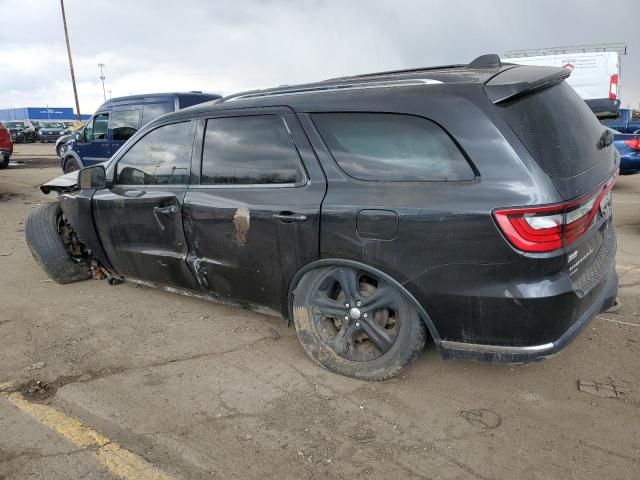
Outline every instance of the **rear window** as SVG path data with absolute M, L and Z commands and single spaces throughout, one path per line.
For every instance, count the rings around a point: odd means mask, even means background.
M 600 162 L 609 150 L 599 150 L 597 146 L 604 129 L 587 105 L 570 86 L 563 82 L 561 84 L 535 92 L 498 106 L 503 116 L 531 154 L 545 172 L 554 178 L 567 178 L 585 172 Z
M 466 159 L 451 138 L 435 123 L 424 118 L 408 115 L 380 113 L 322 113 L 313 115 L 313 120 L 321 135 L 339 166 L 349 175 L 358 179 L 372 181 L 451 181 L 470 180 L 475 177 L 474 173 Z

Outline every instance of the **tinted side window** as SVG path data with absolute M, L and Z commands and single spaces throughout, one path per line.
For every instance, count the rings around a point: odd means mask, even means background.
M 174 104 L 169 102 L 163 102 L 159 103 L 149 103 L 143 105 L 142 124 L 144 125 L 156 118 L 164 114 L 174 111 Z
M 356 179 L 376 181 L 448 181 L 471 180 L 475 175 L 469 164 L 451 138 L 437 125 L 427 119 L 410 115 L 365 113 L 323 113 L 313 115 L 313 121 L 338 164 L 348 174 Z
M 193 130 L 190 122 L 184 122 L 160 127 L 147 134 L 132 146 L 118 162 L 115 183 L 129 185 L 154 185 L 185 184 L 189 182 L 190 165 L 193 145 Z
M 127 110 L 125 111 L 114 111 L 112 114 L 112 139 L 123 141 L 127 140 L 136 133 L 140 125 L 140 110 Z
M 233 117 L 210 119 L 207 122 L 203 154 L 201 183 L 206 184 L 293 184 L 300 183 L 304 177 L 301 169 L 299 155 L 291 137 L 281 117 L 274 115 L 259 115 L 257 116 Z
M 85 141 L 90 142 L 96 140 L 107 140 L 107 135 L 109 119 L 109 113 L 97 114 L 85 127 Z

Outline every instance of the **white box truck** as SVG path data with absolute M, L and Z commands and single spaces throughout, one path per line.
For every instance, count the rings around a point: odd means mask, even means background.
M 550 49 L 526 50 L 507 52 L 504 56 L 503 62 L 530 65 L 561 67 L 571 69 L 572 73 L 567 81 L 586 102 L 598 116 L 617 115 L 620 102 L 619 98 L 620 76 L 620 55 L 626 54 L 626 46 L 622 44 L 610 44 L 579 47 L 561 47 Z

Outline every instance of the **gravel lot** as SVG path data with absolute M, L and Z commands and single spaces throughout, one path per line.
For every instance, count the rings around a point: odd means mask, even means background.
M 50 145 L 17 145 L 14 159 L 23 162 L 0 171 L 0 375 L 0 465 L 0 479 L 116 478 L 92 445 L 79 447 L 62 428 L 56 429 L 17 406 L 8 392 L 17 387 L 31 403 L 41 402 L 76 419 L 155 467 L 162 477 L 131 471 L 126 478 L 163 478 L 428 479 L 636 479 L 640 468 L 640 177 L 621 177 L 614 191 L 614 209 L 619 240 L 618 269 L 621 276 L 619 312 L 600 314 L 576 341 L 554 358 L 526 366 L 499 366 L 470 362 L 440 360 L 432 345 L 402 376 L 382 383 L 367 383 L 330 374 L 308 359 L 284 321 L 251 312 L 128 284 L 113 286 L 94 280 L 64 286 L 50 282 L 31 256 L 23 239 L 24 218 L 37 204 L 51 200 L 35 187 L 60 173 Z M 612 383 L 619 389 L 619 398 L 609 398 L 578 390 L 578 381 Z

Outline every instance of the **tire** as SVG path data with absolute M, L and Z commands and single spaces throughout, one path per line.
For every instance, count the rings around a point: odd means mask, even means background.
M 66 159 L 64 166 L 64 173 L 69 173 L 80 169 L 81 167 L 77 160 L 74 157 L 70 156 Z
M 87 279 L 91 276 L 90 267 L 81 260 L 74 259 L 67 251 L 59 233 L 59 227 L 62 216 L 62 212 L 59 202 L 55 201 L 38 207 L 28 215 L 25 226 L 25 234 L 27 243 L 36 261 L 45 271 L 50 278 L 59 283 L 64 284 Z
M 8 167 L 10 159 L 10 156 L 7 155 L 3 157 L 2 161 L 0 161 L 0 168 L 3 169 Z
M 335 373 L 364 380 L 380 381 L 397 375 L 403 368 L 413 362 L 424 348 L 426 337 L 426 328 L 414 306 L 396 286 L 370 273 L 342 266 L 315 269 L 304 275 L 294 291 L 293 318 L 298 338 L 305 350 L 314 361 Z

